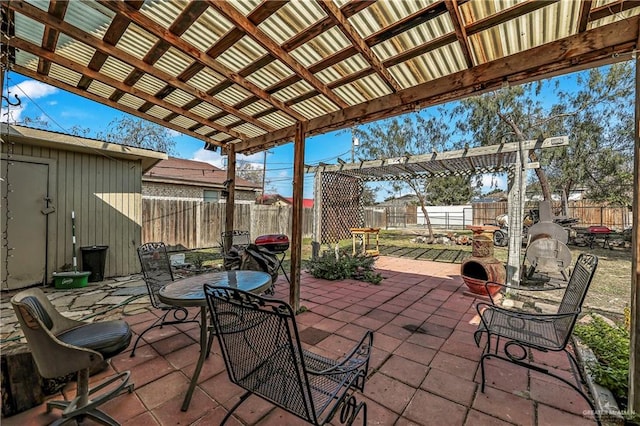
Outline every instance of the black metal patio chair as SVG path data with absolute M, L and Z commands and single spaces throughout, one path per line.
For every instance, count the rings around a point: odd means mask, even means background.
M 575 389 L 588 403 L 596 414 L 594 404 L 582 389 L 584 377 L 575 357 L 566 347 L 570 344 L 573 330 L 581 310 L 582 305 L 597 268 L 598 258 L 590 254 L 581 254 L 577 260 L 556 313 L 552 314 L 545 314 L 525 312 L 508 309 L 492 304 L 481 302 L 476 306 L 481 321 L 473 336 L 479 348 L 483 333 L 487 335 L 487 342 L 481 360 L 481 389 L 484 393 L 485 381 L 485 360 L 489 358 L 498 358 L 553 377 Z M 534 362 L 533 349 L 542 352 L 561 351 L 567 354 L 576 384 L 552 372 L 547 368 Z M 492 337 L 495 337 L 495 347 L 492 352 Z M 504 342 L 501 348 L 501 338 Z
M 158 294 L 161 288 L 170 282 L 174 281 L 174 277 L 169 257 L 167 253 L 166 246 L 163 242 L 150 242 L 144 244 L 137 248 L 138 256 L 140 260 L 144 280 L 147 287 L 150 300 L 153 307 L 164 312 L 159 318 L 148 327 L 140 333 L 136 339 L 130 357 L 135 356 L 135 351 L 140 340 L 145 333 L 157 327 L 161 328 L 166 325 L 169 325 L 194 322 L 198 323 L 197 315 L 189 320 L 189 313 L 186 308 L 166 305 L 159 300 Z
M 332 421 L 338 412 L 340 423 L 352 424 L 360 412 L 366 425 L 366 402 L 356 400 L 355 391 L 363 391 L 367 374 L 373 339 L 372 331 L 367 331 L 358 344 L 346 355 L 338 360 L 330 359 L 302 349 L 294 314 L 291 307 L 282 301 L 265 298 L 239 290 L 226 287 L 216 287 L 205 284 L 204 289 L 215 330 L 230 380 L 247 391 L 229 411 L 221 423 L 225 423 L 235 410 L 251 395 L 256 395 L 315 425 L 322 425 Z
M 222 252 L 223 256 L 227 254 L 231 249 L 235 247 L 237 249 L 241 248 L 245 248 L 251 243 L 250 239 L 250 235 L 249 231 L 239 230 L 232 230 L 230 231 L 225 231 L 221 233 L 221 242 Z

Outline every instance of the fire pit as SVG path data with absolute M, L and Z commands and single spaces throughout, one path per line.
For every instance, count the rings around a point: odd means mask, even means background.
M 502 263 L 493 256 L 494 251 L 493 242 L 493 231 L 500 228 L 493 226 L 468 226 L 467 228 L 473 230 L 473 245 L 472 256 L 464 260 L 461 266 L 461 275 L 464 282 L 472 293 L 484 296 L 488 295 L 485 283 L 488 281 L 504 284 L 506 279 L 506 271 Z M 500 286 L 490 284 L 489 289 L 492 295 L 499 291 Z

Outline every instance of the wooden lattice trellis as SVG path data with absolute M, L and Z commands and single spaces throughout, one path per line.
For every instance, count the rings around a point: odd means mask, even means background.
M 364 226 L 364 210 L 361 195 L 364 189 L 364 185 L 363 180 L 357 177 L 348 176 L 341 173 L 330 173 L 321 173 L 322 197 L 321 203 L 322 207 L 321 215 L 322 219 L 321 239 L 320 244 L 327 244 L 336 243 L 340 240 L 351 237 L 350 228 L 359 227 Z

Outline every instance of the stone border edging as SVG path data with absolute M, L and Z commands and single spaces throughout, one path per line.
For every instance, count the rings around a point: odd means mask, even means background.
M 578 360 L 589 391 L 594 400 L 594 404 L 602 425 L 609 426 L 618 426 L 626 424 L 619 407 L 613 395 L 610 390 L 596 383 L 588 365 L 589 362 L 597 362 L 597 358 L 591 349 L 585 345 L 575 336 L 573 336 L 574 347 L 576 350 L 576 355 Z

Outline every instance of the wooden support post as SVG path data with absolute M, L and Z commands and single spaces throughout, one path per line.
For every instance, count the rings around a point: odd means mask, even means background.
M 635 122 L 634 137 L 635 141 L 634 150 L 634 174 L 633 197 L 632 244 L 632 276 L 631 283 L 632 287 L 631 302 L 631 336 L 629 382 L 629 407 L 632 412 L 640 413 L 640 287 L 640 186 L 637 182 L 640 182 L 640 56 L 636 52 L 635 63 Z M 636 49 L 640 48 L 640 28 L 636 47 Z
M 292 232 L 291 246 L 290 293 L 290 304 L 296 313 L 300 307 L 300 278 L 301 262 L 302 240 L 303 197 L 304 193 L 304 162 L 305 140 L 305 133 L 306 123 L 298 122 L 296 125 L 296 131 L 294 143 L 294 162 L 293 185 Z
M 314 196 L 313 219 L 313 228 L 312 251 L 312 258 L 315 258 L 320 252 L 322 233 L 322 171 L 316 171 L 314 178 Z
M 227 180 L 226 191 L 228 191 L 226 198 L 226 200 L 225 232 L 233 231 L 234 227 L 235 199 L 235 185 L 236 163 L 236 154 L 234 144 L 229 144 L 227 148 L 228 161 L 227 164 Z M 224 247 L 228 248 L 231 247 L 233 237 L 229 234 L 224 242 Z
M 507 266 L 506 275 L 506 284 L 515 286 L 519 285 L 520 281 L 522 234 L 524 210 L 524 196 L 526 176 L 524 176 L 524 164 L 523 160 L 524 156 L 522 149 L 519 149 L 515 165 L 513 171 L 513 177 L 510 182 L 508 194 L 508 210 L 509 226 L 508 235 L 509 241 Z

